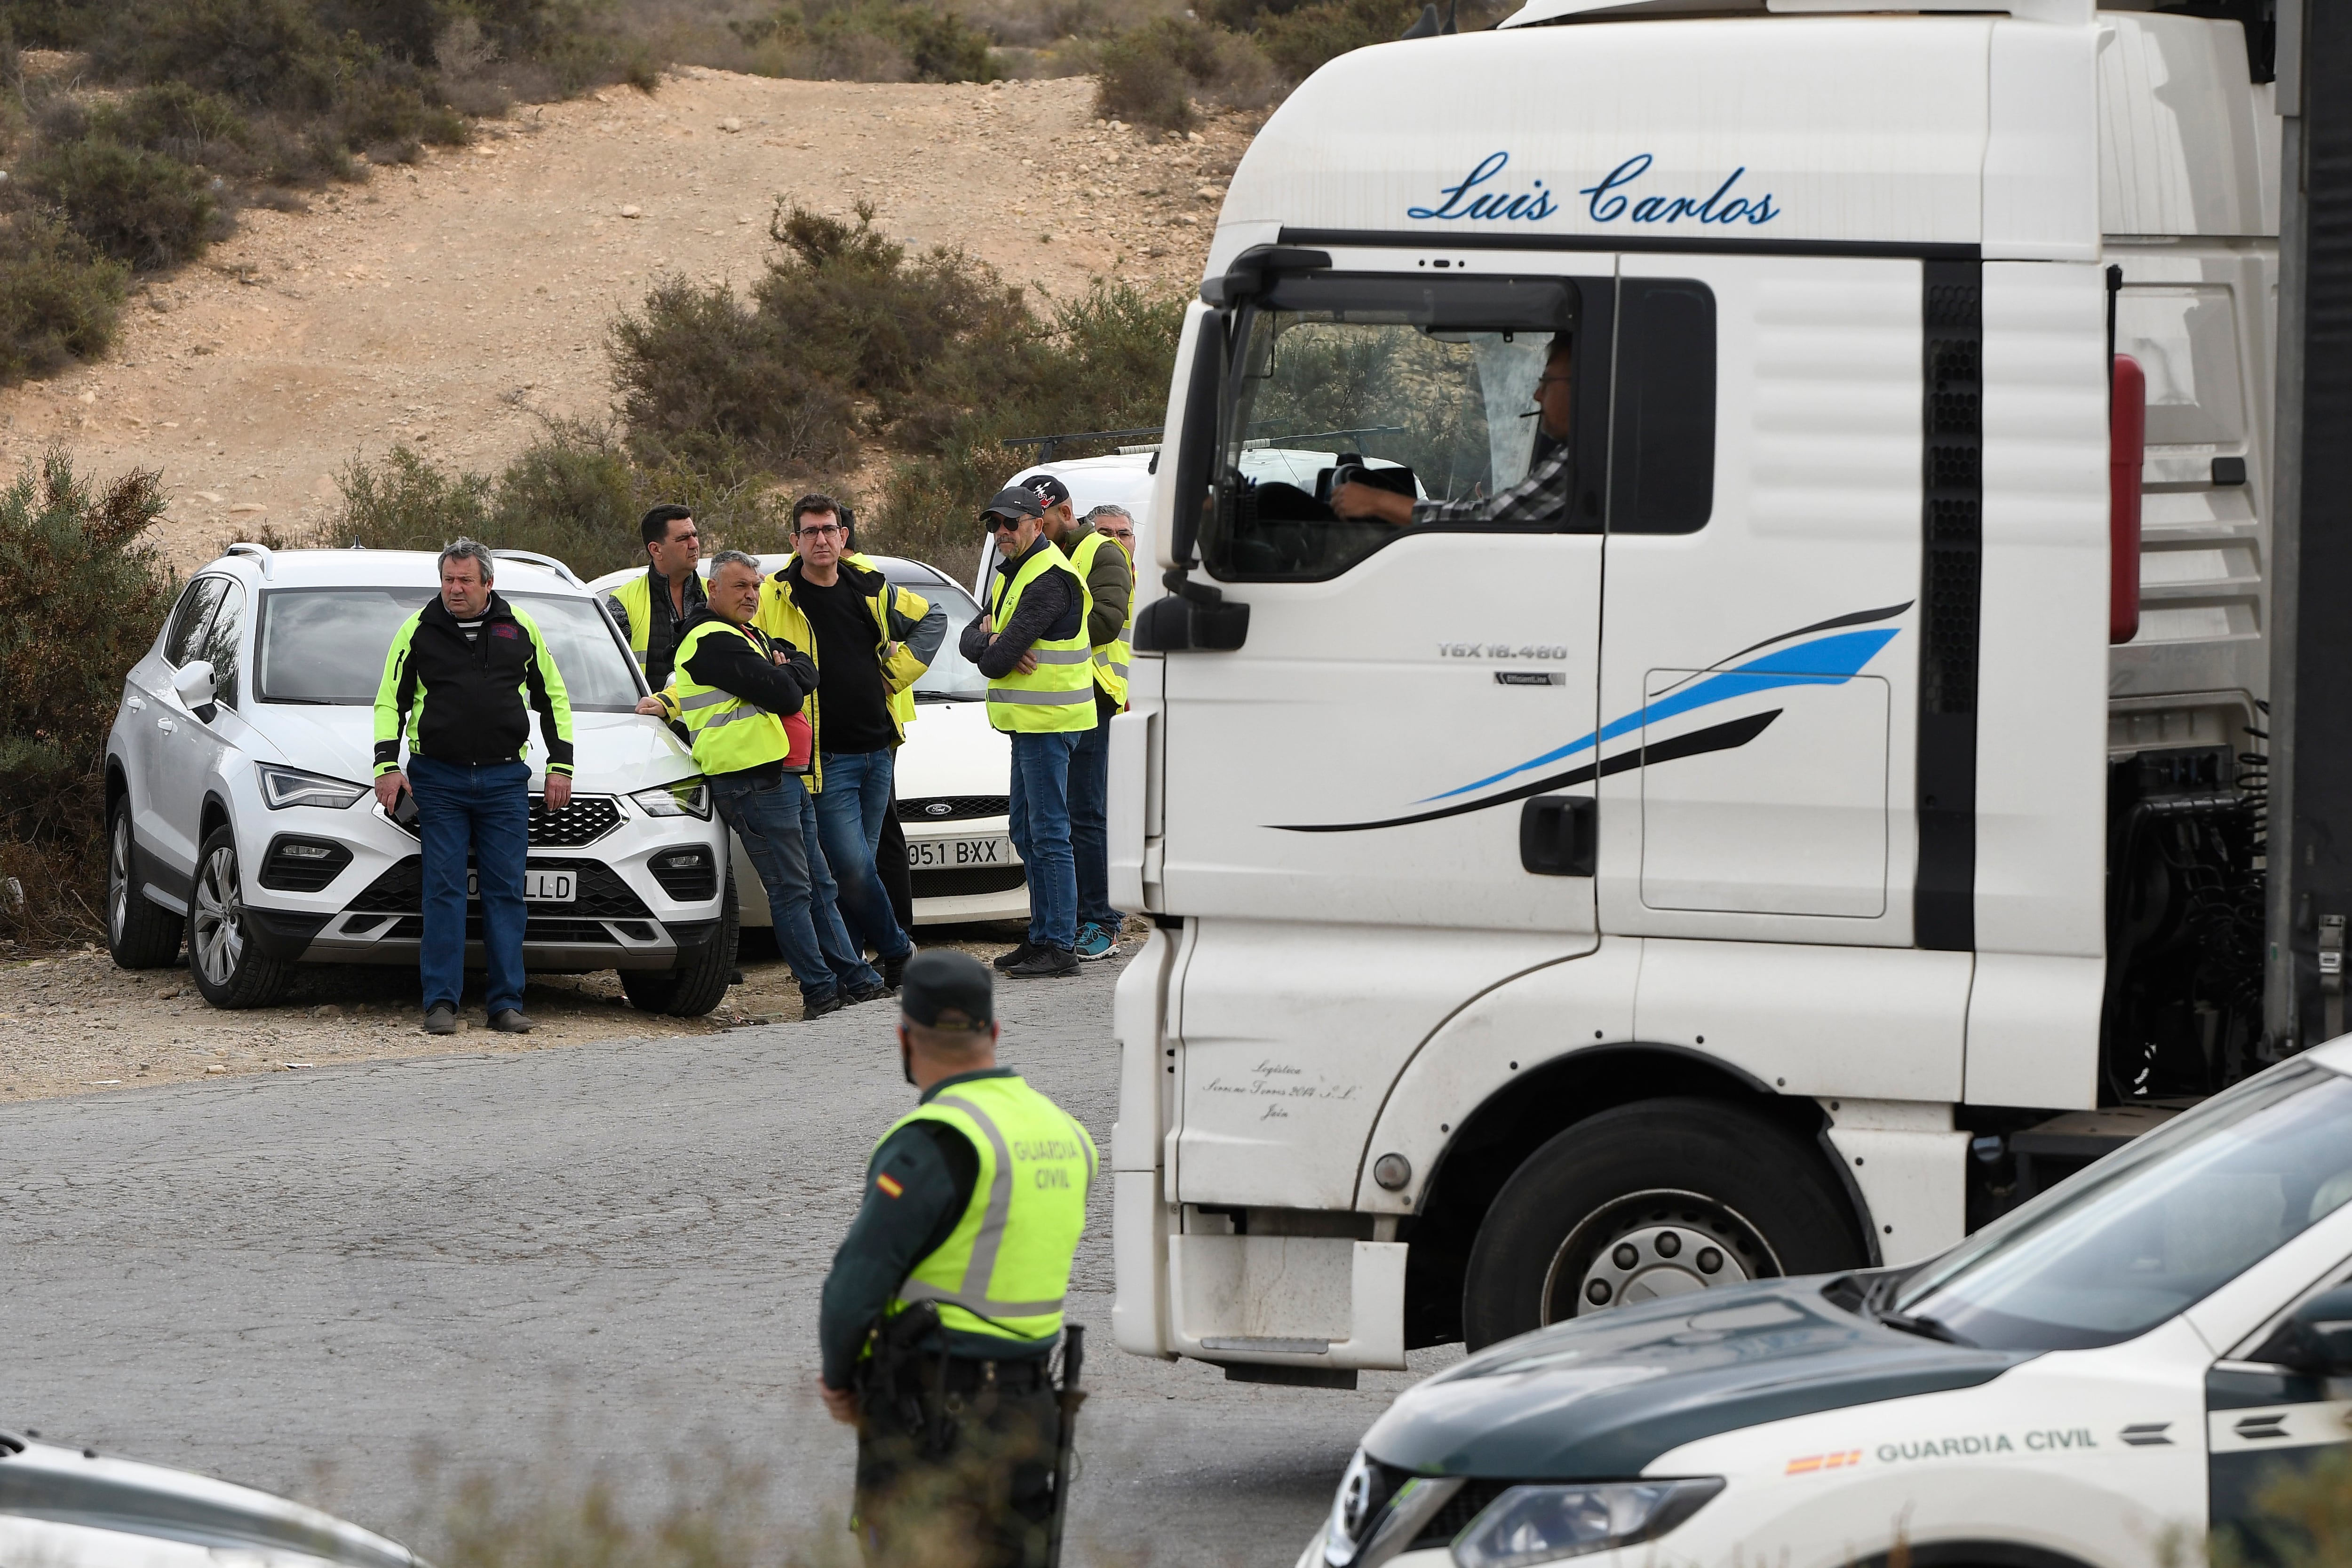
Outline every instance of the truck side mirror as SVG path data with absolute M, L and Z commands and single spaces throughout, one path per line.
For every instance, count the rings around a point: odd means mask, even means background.
M 173 690 L 186 706 L 203 722 L 211 723 L 216 713 L 216 685 L 214 666 L 208 660 L 195 660 L 180 669 L 173 677 Z
M 2253 1360 L 2282 1365 L 2302 1375 L 2323 1378 L 2352 1377 L 2352 1285 L 2339 1285 L 2305 1301 L 2255 1354 Z
M 1217 414 L 1226 355 L 1226 315 L 1221 311 L 1204 316 L 1197 331 L 1185 400 L 1174 479 L 1170 538 L 1172 564 L 1187 569 L 1197 560 L 1197 543 L 1203 512 L 1214 502 L 1212 484 L 1218 455 Z

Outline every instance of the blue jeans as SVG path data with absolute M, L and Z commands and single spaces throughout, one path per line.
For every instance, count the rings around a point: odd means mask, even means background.
M 1084 732 L 1011 733 L 1012 758 L 1009 810 L 1011 837 L 1026 870 L 1031 907 L 1029 942 L 1068 949 L 1075 945 L 1077 901 L 1069 801 L 1072 758 Z
M 905 957 L 913 950 L 910 937 L 899 928 L 875 860 L 884 816 L 891 800 L 894 752 L 885 749 L 862 754 L 826 754 L 822 758 L 822 787 L 815 796 L 817 822 L 824 856 L 839 886 L 839 907 L 849 934 L 887 961 Z
M 478 883 L 482 940 L 487 967 L 487 1009 L 490 1015 L 520 1008 L 525 977 L 521 954 L 527 917 L 523 884 L 528 855 L 529 768 L 520 760 L 468 767 L 412 755 L 405 770 L 418 810 L 422 852 L 420 968 L 425 1007 L 457 1006 L 461 998 L 468 909 L 467 878 L 469 852 Z
M 779 781 L 757 781 L 742 774 L 709 779 L 719 812 L 741 841 L 767 894 L 775 941 L 807 998 L 823 998 L 842 986 L 874 986 L 880 977 L 859 956 L 836 911 L 834 883 L 819 846 L 814 803 L 800 776 L 787 774 Z
M 1071 843 L 1075 862 L 1076 922 L 1098 924 L 1116 938 L 1122 918 L 1109 904 L 1108 889 L 1107 810 L 1109 724 L 1115 709 L 1097 695 L 1097 723 L 1093 729 L 1078 733 L 1068 772 L 1067 797 Z

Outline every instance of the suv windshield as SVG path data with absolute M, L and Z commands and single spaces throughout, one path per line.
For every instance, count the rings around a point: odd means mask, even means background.
M 894 579 L 894 585 L 904 587 L 942 608 L 947 617 L 947 632 L 942 644 L 927 671 L 918 679 L 913 689 L 917 702 L 985 701 L 987 682 L 971 662 L 964 658 L 957 646 L 963 630 L 980 611 L 975 601 L 959 587 L 932 579 L 918 580 Z
M 257 653 L 257 696 L 263 702 L 372 706 L 392 639 L 402 622 L 434 597 L 434 590 L 422 586 L 276 590 L 264 594 Z M 508 595 L 536 622 L 547 640 L 574 711 L 631 713 L 640 694 L 631 660 L 593 600 L 529 592 Z
M 2259 1078 L 2150 1132 L 2042 1201 L 1989 1228 L 1904 1284 L 1894 1309 L 1975 1344 L 2005 1349 L 2073 1349 L 2100 1346 L 2134 1337 L 2189 1307 L 2352 1197 L 2352 1080 L 2306 1062 Z

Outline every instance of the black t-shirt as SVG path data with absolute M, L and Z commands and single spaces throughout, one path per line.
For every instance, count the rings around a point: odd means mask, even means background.
M 865 596 L 844 574 L 829 589 L 796 577 L 793 584 L 793 600 L 808 620 L 817 645 L 819 746 L 827 755 L 868 753 L 893 747 L 899 739 L 891 719 L 877 648 L 877 631 Z

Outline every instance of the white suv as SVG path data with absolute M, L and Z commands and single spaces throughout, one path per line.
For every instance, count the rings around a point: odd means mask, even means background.
M 421 859 L 416 831 L 378 807 L 371 787 L 374 697 L 389 642 L 401 622 L 438 591 L 433 553 L 352 550 L 277 551 L 240 543 L 190 580 L 150 652 L 130 671 L 107 749 L 109 940 L 115 962 L 126 969 L 169 966 L 185 944 L 191 974 L 206 1000 L 224 1009 L 265 1006 L 283 993 L 297 963 L 415 964 L 420 931 Z M 526 607 L 549 641 L 575 714 L 576 791 L 563 810 L 549 812 L 533 782 L 524 962 L 532 972 L 617 971 L 635 1006 L 686 1017 L 708 1012 L 722 999 L 736 961 L 738 912 L 723 831 L 688 755 L 660 722 L 633 714 L 644 682 L 594 597 L 559 561 L 500 550 L 496 590 Z M 535 728 L 529 761 L 541 778 L 545 760 Z M 468 966 L 481 964 L 478 940 L 468 941 Z

